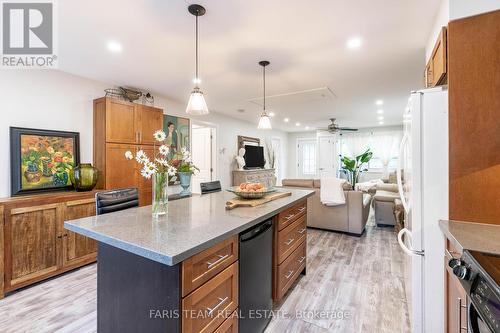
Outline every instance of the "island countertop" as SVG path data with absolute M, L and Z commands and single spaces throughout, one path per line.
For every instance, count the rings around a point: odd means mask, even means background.
M 177 264 L 199 252 L 206 249 L 231 236 L 239 233 L 275 215 L 281 211 L 312 195 L 313 191 L 286 188 L 286 192 L 291 192 L 291 196 L 284 197 L 255 207 L 241 207 L 230 210 L 225 210 L 225 203 L 235 195 L 224 191 L 172 201 L 169 204 L 168 215 L 155 220 L 151 213 L 151 206 L 136 208 L 95 216 L 68 221 L 64 222 L 64 227 L 69 230 L 115 247 L 164 264 L 172 266 Z

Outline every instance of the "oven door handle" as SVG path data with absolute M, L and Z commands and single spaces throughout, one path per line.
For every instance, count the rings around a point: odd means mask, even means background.
M 478 315 L 477 311 L 474 307 L 473 303 L 472 303 L 469 298 L 468 303 L 467 314 L 467 321 L 468 333 L 480 333 L 478 325 Z

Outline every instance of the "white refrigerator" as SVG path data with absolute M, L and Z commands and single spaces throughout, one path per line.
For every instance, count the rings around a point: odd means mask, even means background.
M 405 225 L 398 235 L 398 242 L 406 254 L 405 269 L 405 283 L 413 333 L 444 331 L 444 238 L 438 226 L 439 219 L 448 219 L 448 95 L 447 86 L 412 92 L 404 116 L 404 133 L 400 148 L 399 162 L 397 174 L 399 192 L 405 212 Z

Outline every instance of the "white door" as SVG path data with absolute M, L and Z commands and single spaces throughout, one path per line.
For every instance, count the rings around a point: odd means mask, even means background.
M 314 178 L 317 174 L 317 165 L 316 167 L 317 159 L 317 139 L 298 139 L 297 164 L 297 174 L 298 178 Z
M 277 137 L 273 137 L 275 138 L 272 138 L 272 146 L 275 156 L 275 164 L 274 166 L 276 178 L 276 185 L 280 186 L 281 185 L 281 181 L 283 178 L 283 173 L 281 161 L 281 139 Z
M 194 174 L 192 178 L 192 193 L 201 193 L 200 183 L 205 182 L 213 181 L 212 148 L 213 147 L 212 140 L 213 136 L 212 134 L 213 128 L 193 126 L 192 131 L 192 158 L 194 165 L 198 167 L 200 171 Z
M 328 177 L 336 177 L 337 152 L 336 145 L 336 136 L 318 136 L 318 143 L 319 147 L 318 152 L 318 172 L 319 178 Z

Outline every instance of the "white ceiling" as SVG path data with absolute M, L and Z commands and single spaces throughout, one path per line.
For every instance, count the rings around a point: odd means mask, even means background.
M 400 124 L 410 90 L 419 89 L 423 85 L 424 47 L 440 2 L 435 0 L 406 1 L 396 0 L 312 0 L 306 1 L 270 0 L 206 0 L 196 2 L 206 6 L 207 14 L 200 18 L 200 66 L 201 88 L 205 95 L 209 108 L 213 111 L 257 123 L 262 95 L 262 73 L 257 61 L 265 59 L 272 63 L 267 68 L 267 94 L 277 98 L 269 98 L 268 109 L 275 112 L 273 127 L 289 131 L 304 130 L 304 126 L 323 127 L 329 123 L 328 118 L 335 117 L 340 126 L 378 127 L 375 100 L 383 99 L 384 125 Z M 59 68 L 63 71 L 115 84 L 137 87 L 164 95 L 184 104 L 193 86 L 194 66 L 194 17 L 187 12 L 188 2 L 179 0 L 147 0 L 143 1 L 121 0 L 58 0 Z M 345 42 L 354 35 L 362 38 L 362 46 L 356 50 L 347 49 Z M 106 46 L 110 40 L 119 42 L 124 50 L 120 53 L 111 53 Z M 323 98 L 318 100 L 319 91 L 331 91 Z M 288 124 L 283 123 L 283 117 L 291 118 Z

